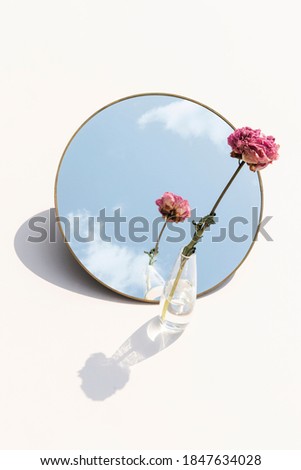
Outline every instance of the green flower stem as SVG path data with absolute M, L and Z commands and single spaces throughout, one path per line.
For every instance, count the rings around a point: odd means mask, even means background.
M 162 235 L 167 225 L 167 220 L 165 220 L 164 224 L 161 230 L 159 235 L 155 246 L 154 257 L 156 257 L 158 253 L 159 245 Z
M 167 225 L 167 220 L 166 218 L 163 226 L 160 232 L 154 249 L 152 249 L 149 253 L 145 252 L 149 255 L 149 265 L 153 265 L 158 254 L 159 250 L 159 244 L 163 233 Z
M 163 309 L 161 317 L 164 322 L 166 315 L 168 307 L 174 295 L 183 271 L 187 258 L 183 258 L 185 257 L 181 258 L 180 267 L 170 292 L 167 298 L 164 303 Z
M 227 191 L 245 163 L 245 162 L 241 161 L 238 167 L 219 196 L 212 209 L 208 216 L 204 217 L 196 226 L 196 230 L 191 241 L 188 245 L 184 247 L 183 252 L 183 256 L 189 256 L 194 253 L 196 245 L 202 236 L 204 231 L 208 227 L 213 223 L 213 219 L 215 215 L 215 212 L 217 208 Z
M 238 167 L 230 179 L 218 198 L 209 214 L 200 220 L 196 227 L 195 232 L 189 244 L 184 247 L 182 252 L 183 256 L 180 267 L 171 290 L 170 293 L 164 303 L 161 318 L 164 322 L 168 307 L 172 299 L 178 285 L 183 269 L 188 258 L 194 253 L 196 249 L 196 245 L 201 238 L 206 228 L 215 222 L 214 221 L 215 211 L 234 180 L 246 162 L 240 161 Z
M 239 173 L 241 169 L 245 164 L 245 162 L 243 161 L 239 161 L 239 163 L 238 167 L 230 179 L 220 195 L 213 207 L 210 213 L 210 215 L 214 215 L 217 208 L 224 196 L 227 191 L 236 177 Z

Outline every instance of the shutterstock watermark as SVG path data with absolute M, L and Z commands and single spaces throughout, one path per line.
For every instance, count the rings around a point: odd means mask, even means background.
M 56 226 L 59 222 L 63 229 L 67 243 L 73 240 L 80 243 L 87 243 L 99 240 L 109 243 L 113 241 L 124 243 L 131 241 L 137 243 L 143 243 L 147 241 L 153 243 L 157 241 L 160 230 L 164 221 L 161 215 L 150 221 L 143 216 L 127 217 L 121 214 L 121 208 L 115 209 L 112 215 L 107 215 L 105 207 L 99 211 L 98 216 L 92 216 L 87 213 L 65 217 L 55 216 L 54 211 L 50 211 L 50 219 L 42 216 L 35 216 L 28 220 L 28 227 L 31 233 L 26 240 L 32 243 L 39 243 L 47 241 L 55 244 L 57 237 Z M 216 224 L 205 229 L 214 244 L 222 242 L 227 238 L 236 243 L 241 243 L 255 237 L 257 232 L 267 241 L 273 241 L 266 228 L 273 216 L 265 216 L 258 229 L 260 211 L 258 207 L 253 207 L 250 212 L 250 217 L 236 216 L 229 219 L 226 225 L 219 222 L 219 216 L 215 217 Z M 167 223 L 168 234 L 165 241 L 172 243 L 178 243 L 184 241 L 188 233 L 192 238 L 195 228 L 192 222 L 201 218 L 197 213 L 196 209 L 192 209 L 191 217 L 186 220 L 191 224 L 173 223 Z

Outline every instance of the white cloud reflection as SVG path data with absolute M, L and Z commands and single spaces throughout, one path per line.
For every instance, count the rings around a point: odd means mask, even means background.
M 124 292 L 130 293 L 142 296 L 146 288 L 145 272 L 147 265 L 147 257 L 143 252 L 140 254 L 126 246 L 117 245 L 112 242 L 111 243 L 98 241 L 90 244 L 85 251 L 82 261 L 90 272 L 91 272 L 98 278 L 115 289 Z
M 102 240 L 99 235 L 100 231 L 100 225 L 94 217 L 94 224 L 91 223 L 92 214 L 85 210 L 69 213 L 67 217 L 70 223 L 70 244 L 72 249 L 83 265 L 97 278 L 114 289 L 135 296 L 143 296 L 146 288 L 146 281 L 145 276 L 148 260 L 141 247 L 141 253 L 125 244 L 117 244 L 113 242 L 106 242 Z M 76 224 L 78 224 L 80 236 L 86 238 L 89 234 L 91 241 L 81 242 L 74 238 L 74 229 Z M 78 222 L 74 223 L 77 217 Z
M 185 100 L 173 102 L 167 105 L 153 108 L 142 115 L 138 120 L 138 125 L 142 128 L 151 123 L 158 122 L 163 124 L 165 129 L 176 133 L 183 138 L 196 138 L 204 136 L 209 138 L 215 145 L 224 145 L 229 134 L 229 125 L 212 112 L 192 102 Z

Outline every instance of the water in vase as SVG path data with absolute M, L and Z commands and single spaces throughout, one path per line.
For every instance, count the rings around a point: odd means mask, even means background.
M 170 299 L 164 320 L 161 320 L 164 326 L 171 328 L 183 328 L 190 322 L 190 318 L 195 304 L 196 298 L 196 292 L 195 285 L 185 279 L 180 279 L 174 296 Z M 171 279 L 165 287 L 164 292 L 161 298 L 161 306 L 163 307 L 168 297 L 174 283 L 174 279 Z

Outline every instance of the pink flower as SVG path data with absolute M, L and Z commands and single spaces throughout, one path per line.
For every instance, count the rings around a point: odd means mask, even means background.
M 275 138 L 271 136 L 265 136 L 260 129 L 253 130 L 249 127 L 244 127 L 234 131 L 228 138 L 228 143 L 232 149 L 231 155 L 232 157 L 241 159 L 248 164 L 251 171 L 256 171 L 264 169 L 266 167 L 279 157 L 278 153 L 279 145 L 275 143 Z
M 191 215 L 191 210 L 188 201 L 183 199 L 182 197 L 170 192 L 165 192 L 161 198 L 155 201 L 158 207 L 160 212 L 167 222 L 182 222 Z

